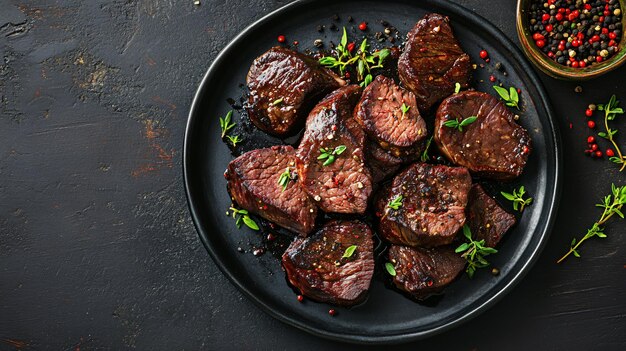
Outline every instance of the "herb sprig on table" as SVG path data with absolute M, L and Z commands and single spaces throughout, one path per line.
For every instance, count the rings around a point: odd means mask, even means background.
M 396 195 L 388 204 L 387 207 L 388 207 L 394 210 L 398 210 L 403 205 L 402 200 L 403 202 L 403 195 L 399 194 L 400 195 Z
M 602 203 L 596 204 L 596 206 L 604 209 L 602 214 L 599 220 L 593 224 L 591 228 L 587 230 L 587 232 L 579 241 L 575 238 L 571 241 L 570 248 L 566 254 L 556 262 L 559 263 L 566 259 L 569 256 L 573 254 L 576 257 L 580 257 L 579 246 L 588 239 L 593 237 L 606 238 L 606 235 L 602 226 L 611 218 L 616 215 L 624 220 L 624 215 L 621 208 L 626 204 L 626 186 L 616 187 L 613 183 L 612 185 L 611 194 L 605 196 Z
M 366 86 L 372 81 L 371 70 L 378 68 L 382 68 L 385 60 L 391 53 L 390 49 L 385 48 L 373 53 L 368 52 L 369 46 L 367 39 L 363 39 L 355 55 L 351 52 L 354 50 L 353 43 L 348 44 L 348 39 L 346 29 L 344 26 L 342 38 L 334 51 L 336 56 L 326 56 L 319 59 L 320 64 L 332 68 L 338 68 L 341 75 L 344 75 L 348 67 L 353 67 L 357 74 L 357 82 L 361 82 L 361 86 Z
M 463 233 L 468 242 L 463 243 L 455 249 L 455 253 L 464 253 L 460 256 L 467 260 L 468 264 L 466 270 L 466 272 L 471 279 L 478 268 L 483 268 L 489 266 L 489 262 L 484 257 L 498 252 L 496 249 L 486 246 L 485 245 L 485 240 L 483 239 L 479 241 L 472 239 L 472 232 L 467 224 L 463 226 Z
M 505 88 L 496 85 L 492 87 L 504 101 L 507 106 L 514 107 L 520 110 L 519 103 L 519 96 L 517 91 L 514 87 L 510 87 L 508 90 Z
M 617 100 L 615 95 L 612 95 L 608 103 L 606 104 L 600 104 L 596 107 L 601 111 L 604 111 L 604 122 L 605 132 L 599 132 L 598 135 L 606 139 L 613 144 L 617 155 L 609 158 L 609 160 L 621 166 L 619 171 L 623 171 L 626 167 L 626 158 L 620 149 L 620 148 L 614 139 L 614 135 L 619 131 L 617 129 L 613 129 L 609 127 L 609 121 L 613 121 L 619 114 L 623 114 L 624 110 L 619 106 L 619 101 Z
M 219 120 L 220 120 L 221 134 L 221 138 L 224 138 L 230 130 L 236 126 L 235 122 L 231 122 L 233 112 L 231 109 L 226 115 L 224 118 L 220 117 Z
M 512 201 L 513 205 L 513 209 L 516 211 L 523 212 L 524 208 L 532 203 L 533 199 L 532 197 L 524 198 L 524 196 L 526 193 L 524 186 L 520 186 L 519 190 L 514 189 L 512 194 L 510 193 L 502 192 L 500 194 L 508 200 Z

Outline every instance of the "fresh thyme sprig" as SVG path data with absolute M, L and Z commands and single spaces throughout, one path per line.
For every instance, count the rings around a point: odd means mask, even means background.
M 238 135 L 230 136 L 232 135 L 226 135 L 227 138 L 231 143 L 233 147 L 236 147 L 238 143 L 239 143 L 243 141 L 243 139 Z
M 456 81 L 455 86 L 454 94 L 458 94 L 460 92 L 461 88 L 461 84 L 457 82 Z
M 430 158 L 430 157 L 428 153 L 430 146 L 433 140 L 433 136 L 432 136 L 427 140 L 424 151 L 421 154 L 420 158 L 421 162 L 425 162 L 429 160 Z
M 522 212 L 524 208 L 532 203 L 533 199 L 531 196 L 524 200 L 524 195 L 526 194 L 524 186 L 519 186 L 521 187 L 517 190 L 514 189 L 512 195 L 511 193 L 501 192 L 501 195 L 507 199 L 513 202 L 513 209 L 517 211 Z
M 221 132 L 221 136 L 222 140 L 225 137 L 229 130 L 235 127 L 236 123 L 232 122 L 231 121 L 232 116 L 233 112 L 231 109 L 226 115 L 224 118 L 220 117 L 219 120 L 220 120 Z
M 284 101 L 284 98 L 282 97 L 279 98 L 273 101 L 270 105 L 273 106 L 280 104 Z
M 402 117 L 403 119 L 410 109 L 411 107 L 407 105 L 404 102 L 401 107 L 402 115 Z
M 385 264 L 385 268 L 389 275 L 393 277 L 395 277 L 397 274 L 394 266 L 393 263 L 390 262 L 386 262 Z
M 293 180 L 291 169 L 288 166 L 285 171 L 281 174 L 278 180 L 278 184 L 283 187 L 282 188 L 283 193 L 286 189 L 290 181 Z
M 610 157 L 609 160 L 617 164 L 621 165 L 620 172 L 626 168 L 626 158 L 620 149 L 620 148 L 614 139 L 614 135 L 619 131 L 616 129 L 611 129 L 609 126 L 609 121 L 613 121 L 619 114 L 623 114 L 624 112 L 623 108 L 618 107 L 619 102 L 613 94 L 607 104 L 599 104 L 597 110 L 604 111 L 605 115 L 604 120 L 604 125 L 606 132 L 599 132 L 598 135 L 610 141 L 613 145 L 617 154 L 617 156 Z
M 349 48 L 346 29 L 344 26 L 342 38 L 334 50 L 336 57 L 330 56 L 326 56 L 319 59 L 320 64 L 332 68 L 338 68 L 341 75 L 344 75 L 347 68 L 354 65 L 357 75 L 357 82 L 362 82 L 362 86 L 366 86 L 372 81 L 371 70 L 377 68 L 382 68 L 385 60 L 392 52 L 387 48 L 371 53 L 368 51 L 369 45 L 365 37 L 361 43 L 357 52 L 353 55 Z
M 492 87 L 504 101 L 507 106 L 514 107 L 520 110 L 519 103 L 519 97 L 517 91 L 514 87 L 511 86 L 507 92 L 507 89 L 496 85 Z
M 325 160 L 322 166 L 326 166 L 331 164 L 335 161 L 336 157 L 337 156 L 343 153 L 347 148 L 345 145 L 339 145 L 333 149 L 327 148 L 320 148 L 320 155 L 316 158 L 319 160 Z
M 604 209 L 600 219 L 596 222 L 593 225 L 581 239 L 577 241 L 576 237 L 571 241 L 570 248 L 566 254 L 557 261 L 558 264 L 572 254 L 576 257 L 581 257 L 578 249 L 581 244 L 588 239 L 596 236 L 600 238 L 605 238 L 604 228 L 602 226 L 612 217 L 616 215 L 623 219 L 624 219 L 624 215 L 621 211 L 622 207 L 626 204 L 626 186 L 616 187 L 613 183 L 612 185 L 611 194 L 607 195 L 604 199 L 602 203 L 596 204 L 596 206 Z
M 499 252 L 495 249 L 487 246 L 485 246 L 485 240 L 475 241 L 472 237 L 471 231 L 468 225 L 466 223 L 463 227 L 463 233 L 468 241 L 462 244 L 455 249 L 455 253 L 464 253 L 460 256 L 467 260 L 468 264 L 466 270 L 469 278 L 472 278 L 477 268 L 483 268 L 489 266 L 489 262 L 483 257 Z
M 394 210 L 397 210 L 404 204 L 402 203 L 403 199 L 403 195 L 399 194 L 400 195 L 396 195 L 388 204 L 387 207 L 388 207 Z
M 343 258 L 350 258 L 354 253 L 357 248 L 357 245 L 350 245 L 345 251 L 342 257 Z
M 232 212 L 232 217 L 237 220 L 236 221 L 235 223 L 238 228 L 241 228 L 241 224 L 242 222 L 248 227 L 251 229 L 258 231 L 260 229 L 256 222 L 249 216 L 249 212 L 247 210 L 241 209 L 237 209 L 231 206 L 230 209 Z
M 450 128 L 455 128 L 462 132 L 464 127 L 473 123 L 477 120 L 477 116 L 470 116 L 460 121 L 457 119 L 449 120 L 444 122 L 443 125 Z

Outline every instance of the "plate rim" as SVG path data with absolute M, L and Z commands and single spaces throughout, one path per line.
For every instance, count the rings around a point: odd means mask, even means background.
M 506 47 L 536 88 L 540 103 L 544 106 L 550 128 L 550 136 L 554 143 L 555 166 L 554 175 L 555 182 L 553 191 L 546 190 L 547 195 L 551 193 L 551 200 L 548 205 L 547 222 L 538 239 L 538 245 L 533 247 L 529 257 L 504 285 L 489 298 L 466 314 L 438 326 L 423 331 L 403 332 L 396 334 L 371 336 L 360 334 L 345 334 L 318 328 L 299 321 L 275 310 L 243 285 L 226 267 L 220 256 L 209 243 L 207 236 L 199 225 L 201 215 L 196 210 L 191 193 L 188 167 L 191 127 L 194 114 L 200 103 L 200 97 L 210 77 L 215 74 L 219 64 L 235 44 L 258 26 L 287 11 L 300 6 L 305 6 L 315 2 L 315 0 L 295 0 L 270 12 L 247 26 L 227 43 L 211 63 L 204 75 L 194 95 L 189 112 L 185 129 L 182 160 L 183 176 L 186 199 L 195 229 L 203 245 L 218 268 L 237 289 L 265 313 L 282 322 L 314 335 L 332 340 L 362 344 L 387 344 L 407 342 L 426 338 L 447 331 L 468 321 L 490 308 L 512 290 L 528 272 L 538 259 L 546 244 L 554 226 L 562 189 L 563 156 L 560 130 L 554 116 L 547 92 L 537 73 L 531 66 L 516 44 L 497 27 L 484 17 L 461 5 L 445 0 L 428 0 L 424 2 L 433 4 L 447 11 L 461 15 L 474 22 L 478 22 L 492 35 Z

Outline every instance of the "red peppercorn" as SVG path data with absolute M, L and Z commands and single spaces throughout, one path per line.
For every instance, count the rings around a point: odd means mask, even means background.
M 583 68 L 587 66 L 586 65 L 585 61 L 581 61 L 583 60 L 579 61 L 579 67 Z
M 567 10 L 564 8 L 559 8 L 558 11 L 558 13 L 563 13 Z
M 587 143 L 589 144 L 593 144 L 595 141 L 595 137 L 593 136 L 589 136 L 587 139 Z
M 585 112 L 585 114 L 587 117 L 591 117 L 593 115 L 593 111 L 591 109 L 587 109 Z
M 609 157 L 613 157 L 615 154 L 613 150 L 609 148 L 609 149 L 606 150 L 606 155 Z
M 528 146 L 524 146 L 522 151 L 524 154 L 528 154 L 529 152 L 530 151 Z
M 592 144 L 590 148 L 591 148 L 592 151 L 597 151 L 598 149 L 598 145 L 596 144 Z
M 533 37 L 533 40 L 537 40 L 544 39 L 544 37 L 541 33 L 537 32 L 535 33 L 534 33 L 532 37 Z
M 491 75 L 489 78 L 490 82 L 495 82 L 496 80 L 495 76 Z
M 561 21 L 563 20 L 563 16 L 562 13 L 557 13 L 555 16 L 556 20 L 560 22 Z
M 347 48 L 349 52 L 352 52 L 353 51 L 355 47 L 355 43 L 354 42 L 350 42 L 349 44 L 348 42 Z
M 565 45 L 563 44 L 559 44 L 557 49 L 560 51 L 564 51 L 565 49 Z
M 547 53 L 548 57 L 552 58 L 556 55 L 551 51 Z
M 608 46 L 616 46 L 616 44 L 615 40 L 610 40 L 608 44 Z
M 488 54 L 486 50 L 481 50 L 479 54 L 480 58 L 485 59 L 488 57 Z
M 597 63 L 602 62 L 602 60 L 603 60 L 601 56 L 597 56 L 596 59 L 596 61 L 599 62 Z
M 595 152 L 595 155 L 597 158 L 601 158 L 603 155 L 602 151 L 599 150 Z
M 580 32 L 575 36 L 580 40 L 584 39 L 584 34 L 581 32 Z
M 330 316 L 335 316 L 337 312 L 336 311 L 335 309 L 329 309 L 328 313 L 329 313 Z
M 616 35 L 614 32 L 610 32 L 612 33 L 608 33 L 608 37 L 611 39 L 616 39 L 617 36 Z
M 538 40 L 537 39 L 536 44 L 539 48 L 543 48 L 545 45 L 545 41 L 543 40 Z
M 591 4 L 585 4 L 584 7 L 586 10 L 590 11 L 592 8 Z
M 365 31 L 367 28 L 367 23 L 365 22 L 361 22 L 358 27 L 361 31 Z
M 549 24 L 545 26 L 545 30 L 548 32 L 552 32 L 553 28 L 554 27 L 550 24 Z
M 303 302 L 304 298 L 303 295 L 297 295 L 297 301 L 299 302 Z
M 595 128 L 595 122 L 591 120 L 587 122 L 588 127 L 592 129 Z
M 550 19 L 550 15 L 546 13 L 545 12 L 542 16 L 542 21 L 546 22 L 547 21 Z
M 571 12 L 568 16 L 568 20 L 571 22 L 575 20 L 577 16 L 576 16 L 574 12 Z
M 599 18 L 599 22 L 604 22 L 604 16 L 600 16 Z
M 606 10 L 603 12 L 604 17 L 605 16 L 609 16 L 610 15 L 610 11 Z
M 591 39 L 593 42 L 597 42 L 601 40 L 600 39 L 599 35 L 593 35 L 591 38 Z
M 286 40 L 285 36 L 284 35 L 280 35 L 277 37 L 277 41 L 280 43 L 284 43 Z
M 608 28 L 602 28 L 601 30 L 602 34 L 607 34 L 608 32 Z
M 574 68 L 578 68 L 579 66 L 579 62 L 577 61 L 573 61 L 571 64 L 572 67 Z

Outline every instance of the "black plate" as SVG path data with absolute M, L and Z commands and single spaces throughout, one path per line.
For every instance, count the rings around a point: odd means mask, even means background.
M 215 262 L 229 279 L 247 296 L 265 311 L 282 321 L 317 335 L 344 341 L 376 343 L 407 341 L 438 333 L 469 319 L 492 305 L 517 283 L 535 260 L 544 245 L 553 222 L 560 186 L 561 161 L 559 137 L 550 110 L 547 96 L 533 70 L 512 42 L 485 19 L 460 6 L 442 1 L 408 1 L 388 0 L 383 2 L 322 0 L 318 1 L 299 1 L 288 5 L 264 17 L 239 34 L 219 55 L 206 73 L 193 102 L 187 127 L 184 154 L 184 177 L 191 213 L 202 241 Z M 230 108 L 227 98 L 239 99 L 243 92 L 241 86 L 253 59 L 275 44 L 278 33 L 286 35 L 289 41 L 298 40 L 300 50 L 313 47 L 313 41 L 318 38 L 337 42 L 341 33 L 328 30 L 334 14 L 339 15 L 338 27 L 348 26 L 352 40 L 363 36 L 355 27 L 362 21 L 367 21 L 370 27 L 369 34 L 383 30 L 380 20 L 386 20 L 404 35 L 427 12 L 437 12 L 449 16 L 457 37 L 474 62 L 483 63 L 478 54 L 481 49 L 488 50 L 491 60 L 484 69 L 478 68 L 474 73 L 474 88 L 494 94 L 488 77 L 493 74 L 505 84 L 521 88 L 523 107 L 520 122 L 532 135 L 534 150 L 523 176 L 509 184 L 490 184 L 488 189 L 494 196 L 501 189 L 510 190 L 523 184 L 535 201 L 524 213 L 518 225 L 509 233 L 499 247 L 500 252 L 489 260 L 502 272 L 496 278 L 486 269 L 481 271 L 470 281 L 465 275 L 447 288 L 443 297 L 430 304 L 418 304 L 386 286 L 385 277 L 378 265 L 367 303 L 351 309 L 338 309 L 338 316 L 328 316 L 328 305 L 311 302 L 299 303 L 286 281 L 278 258 L 268 253 L 258 257 L 250 253 L 250 248 L 262 245 L 261 235 L 245 228 L 237 230 L 232 219 L 225 214 L 230 204 L 223 173 L 233 155 L 221 140 L 218 116 L 223 116 Z M 282 142 L 254 131 L 244 144 L 244 150 Z M 239 133 L 253 130 L 239 114 L 235 113 Z M 509 76 L 494 71 L 494 62 L 503 62 Z M 323 34 L 316 31 L 317 25 L 327 25 Z M 238 246 L 247 249 L 246 253 L 237 252 Z M 353 23 L 346 21 L 349 15 L 355 19 Z

